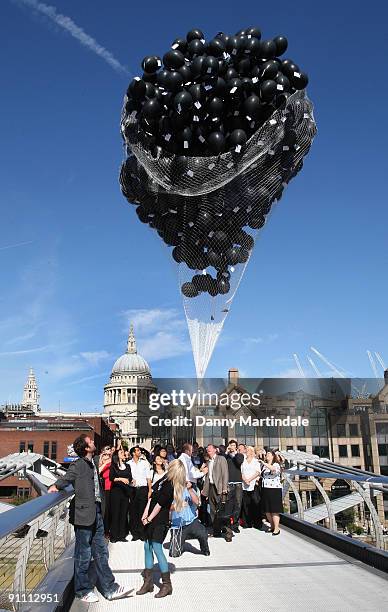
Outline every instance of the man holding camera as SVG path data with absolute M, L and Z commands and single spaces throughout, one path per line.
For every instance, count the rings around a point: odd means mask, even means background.
M 237 441 L 234 440 L 230 440 L 225 455 L 228 467 L 228 492 L 229 490 L 228 501 L 230 505 L 232 523 L 231 528 L 234 533 L 240 533 L 239 521 L 241 510 L 243 493 L 241 467 L 244 461 L 244 454 L 237 452 Z

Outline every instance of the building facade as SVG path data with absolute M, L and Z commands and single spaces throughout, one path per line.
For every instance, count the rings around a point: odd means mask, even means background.
M 126 352 L 115 361 L 111 372 L 109 381 L 104 388 L 104 414 L 108 416 L 118 424 L 123 440 L 130 446 L 139 443 L 150 449 L 152 441 L 152 428 L 148 425 L 149 409 L 149 395 L 157 390 L 153 382 L 149 365 L 143 357 L 138 354 L 133 326 L 131 325 L 128 337 Z

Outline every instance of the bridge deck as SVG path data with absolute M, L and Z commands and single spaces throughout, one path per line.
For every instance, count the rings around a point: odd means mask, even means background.
M 182 557 L 169 559 L 174 593 L 165 599 L 154 599 L 153 593 L 109 603 L 100 595 L 100 603 L 90 604 L 90 612 L 132 611 L 137 612 L 156 612 L 160 610 L 208 610 L 212 612 L 229 612 L 241 609 L 252 610 L 256 612 L 290 612 L 304 610 L 311 612 L 352 612 L 357 609 L 367 612 L 382 612 L 388 610 L 388 581 L 383 575 L 356 561 L 352 561 L 283 527 L 282 532 L 278 537 L 254 530 L 246 530 L 235 536 L 232 543 L 210 539 L 211 556 L 205 557 L 199 554 L 197 542 L 193 540 L 186 544 L 186 551 Z M 143 567 L 143 550 L 141 542 L 110 544 L 110 563 L 119 584 L 134 586 L 136 590 L 142 583 L 140 572 Z M 89 608 L 76 599 L 70 611 L 80 612 Z

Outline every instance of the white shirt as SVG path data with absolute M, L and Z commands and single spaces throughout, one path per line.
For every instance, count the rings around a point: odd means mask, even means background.
M 213 470 L 215 461 L 215 457 L 212 458 L 208 460 L 208 468 L 209 482 L 212 484 L 214 484 L 213 477 Z
M 152 484 L 156 483 L 158 481 L 162 478 L 167 474 L 167 471 L 164 471 L 161 473 L 160 474 L 155 471 L 153 471 L 152 474 Z
M 183 453 L 179 456 L 179 460 L 184 464 L 186 471 L 186 479 L 195 484 L 198 478 L 202 478 L 204 475 L 200 470 L 193 465 L 192 461 L 190 456 L 185 453 Z
M 147 479 L 151 480 L 151 472 L 150 467 L 148 461 L 143 459 L 139 459 L 137 463 L 132 459 L 128 463 L 131 469 L 132 477 L 135 482 L 135 487 L 148 486 Z
M 253 476 L 258 473 L 260 477 L 261 470 L 261 465 L 257 458 L 253 458 L 249 463 L 246 457 L 241 467 L 241 472 L 243 477 L 248 479 L 253 477 Z M 243 490 L 248 491 L 253 491 L 256 483 L 256 478 L 247 485 L 243 480 Z

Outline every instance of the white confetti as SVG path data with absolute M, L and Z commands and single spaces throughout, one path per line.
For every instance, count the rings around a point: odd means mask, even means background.
M 177 49 L 179 48 L 179 44 L 177 43 L 176 43 L 172 45 L 172 49 Z
M 216 164 L 212 163 L 208 165 L 209 170 L 211 170 L 216 166 L 214 165 Z
M 234 212 L 236 213 L 236 211 L 237 213 L 240 208 L 238 206 L 234 208 L 233 211 Z
M 157 62 L 158 67 L 161 67 L 162 65 L 162 63 L 160 59 L 158 59 Z
M 167 142 L 169 142 L 171 138 L 171 134 L 169 133 L 165 135 L 164 138 Z
M 195 122 L 199 122 L 199 117 L 196 115 L 193 116 L 193 121 Z
M 255 126 L 255 121 L 252 121 L 250 125 L 251 128 L 254 128 Z
M 240 153 L 241 151 L 241 147 L 242 149 L 241 145 L 237 145 L 235 148 L 235 152 Z
M 299 78 L 301 77 L 301 73 L 297 72 L 294 72 L 294 77 Z
M 279 84 L 277 84 L 277 90 L 281 91 L 285 90 L 284 89 L 283 85 Z
M 194 226 L 194 222 L 189 222 L 188 225 L 189 227 L 193 227 Z
M 140 81 L 141 80 L 140 77 L 137 76 L 133 79 L 136 81 Z
M 234 162 L 230 162 L 227 164 L 227 168 L 229 169 L 232 168 L 234 164 L 232 163 Z
M 252 121 L 252 118 L 250 116 L 246 115 L 246 118 L 249 120 L 247 121 Z
M 239 116 L 239 111 L 237 110 L 235 111 L 234 112 L 234 116 Z
M 199 139 L 201 143 L 204 143 L 205 142 L 205 138 L 201 135 L 197 138 Z
M 232 54 L 232 55 L 236 55 L 237 53 L 237 49 L 233 49 Z
M 235 269 L 232 265 L 230 268 L 231 273 L 232 272 L 236 271 L 235 270 Z
M 259 80 L 258 77 L 253 77 L 252 79 L 252 83 L 256 84 Z
M 235 93 L 237 91 L 237 87 L 233 87 L 230 91 L 231 94 Z
M 212 86 L 210 85 L 207 85 L 203 88 L 207 91 L 212 89 Z
M 289 146 L 283 146 L 283 151 L 289 151 Z
M 212 68 L 210 67 L 208 67 L 207 72 L 209 74 L 211 74 L 212 70 Z
M 202 105 L 201 104 L 199 101 L 196 101 L 194 104 L 194 106 L 198 109 L 200 109 Z
M 187 174 L 189 177 L 193 177 L 194 174 L 192 170 L 188 170 L 187 173 Z
M 189 147 L 189 143 L 188 141 L 184 141 L 184 149 L 188 149 Z

